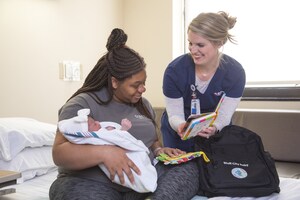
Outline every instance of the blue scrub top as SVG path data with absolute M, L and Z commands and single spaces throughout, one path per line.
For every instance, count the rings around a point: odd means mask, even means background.
M 246 79 L 244 70 L 241 64 L 231 57 L 223 53 L 222 59 L 219 66 L 211 80 L 204 94 L 203 94 L 196 90 L 197 97 L 200 101 L 200 105 L 201 113 L 212 112 L 214 111 L 221 97 L 214 94 L 223 91 L 225 92 L 227 97 L 238 98 L 242 96 L 244 89 Z M 166 97 L 171 98 L 183 98 L 185 119 L 187 119 L 190 115 L 192 91 L 191 89 L 191 85 L 195 85 L 195 65 L 190 54 L 185 54 L 180 56 L 171 62 L 167 67 L 164 74 L 163 85 L 163 92 Z M 188 152 L 195 150 L 193 148 L 194 144 L 193 139 L 182 141 L 176 132 L 170 126 L 166 112 L 162 115 L 161 122 L 161 128 L 164 144 L 167 147 L 178 148 Z

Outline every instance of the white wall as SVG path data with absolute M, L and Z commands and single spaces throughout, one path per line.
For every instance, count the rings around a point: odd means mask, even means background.
M 123 23 L 123 1 L 117 0 L 91 0 L 87 1 L 83 0 L 28 0 L 24 1 L 16 0 L 0 0 L 0 71 L 0 89 L 1 93 L 0 108 L 0 117 L 14 117 L 18 116 L 31 117 L 44 121 L 52 122 L 56 122 L 58 110 L 72 93 L 81 86 L 82 82 L 65 82 L 59 79 L 59 62 L 63 60 L 73 60 L 80 61 L 83 67 L 83 76 L 85 77 L 97 61 L 100 56 L 105 52 L 105 46 L 107 38 L 112 28 L 117 27 L 122 27 Z

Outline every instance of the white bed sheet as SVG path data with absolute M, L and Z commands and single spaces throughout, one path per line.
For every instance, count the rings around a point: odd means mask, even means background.
M 52 183 L 56 178 L 57 174 L 57 170 L 55 170 L 44 175 L 36 177 L 32 179 L 19 184 L 8 186 L 4 188 L 14 188 L 16 189 L 16 193 L 9 194 L 1 196 L 0 197 L 1 200 L 49 200 L 49 189 Z
M 244 197 L 240 198 L 236 197 L 235 198 L 225 197 L 218 197 L 210 198 L 208 199 L 211 200 L 300 200 L 300 179 L 288 178 L 286 178 L 280 177 L 280 189 L 281 189 L 280 193 L 274 193 L 271 195 L 263 197 L 256 198 L 250 197 Z M 195 196 L 192 200 L 205 200 L 209 198 L 198 196 Z
M 7 188 L 16 188 L 16 193 L 0 196 L 0 200 L 49 200 L 48 192 L 50 187 L 52 183 L 56 178 L 57 174 L 56 170 L 45 175 L 32 179 L 20 184 L 4 187 Z M 220 197 L 208 198 L 211 200 L 300 200 L 300 179 L 286 178 L 280 177 L 280 185 L 281 191 L 279 194 L 275 193 L 269 196 L 257 198 L 247 197 L 240 198 Z M 196 196 L 191 200 L 204 200 L 209 199 L 201 196 Z

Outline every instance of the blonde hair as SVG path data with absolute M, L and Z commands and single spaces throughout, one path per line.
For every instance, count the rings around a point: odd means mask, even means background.
M 195 17 L 189 25 L 187 31 L 191 31 L 196 33 L 199 34 L 207 39 L 211 42 L 218 45 L 224 45 L 228 40 L 233 43 L 236 43 L 234 36 L 229 33 L 229 30 L 233 28 L 235 25 L 236 21 L 236 17 L 229 16 L 229 14 L 223 11 L 220 11 L 216 13 L 208 12 L 210 13 L 201 13 L 196 17 Z

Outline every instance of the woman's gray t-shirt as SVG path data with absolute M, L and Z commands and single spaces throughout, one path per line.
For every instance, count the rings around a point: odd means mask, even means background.
M 69 100 L 59 111 L 59 121 L 77 116 L 77 111 L 84 108 L 89 108 L 91 111 L 90 116 L 96 120 L 101 122 L 106 121 L 110 121 L 115 122 L 120 124 L 122 119 L 125 118 L 129 119 L 132 123 L 132 127 L 127 131 L 131 134 L 137 139 L 143 141 L 145 145 L 149 148 L 150 152 L 151 152 L 149 156 L 152 161 L 153 155 L 150 148 L 154 141 L 158 140 L 156 132 L 156 128 L 151 119 L 148 118 L 140 113 L 135 106 L 128 104 L 121 103 L 113 100 L 106 105 L 99 105 L 91 96 L 86 93 L 82 93 Z M 107 100 L 107 93 L 105 89 L 103 89 L 95 93 L 102 100 Z M 155 114 L 149 102 L 144 98 L 143 99 L 144 103 L 154 118 Z M 60 168 L 60 172 L 71 173 L 73 172 L 61 169 Z M 98 169 L 91 169 L 89 175 L 93 171 L 98 171 L 98 175 L 99 173 Z

